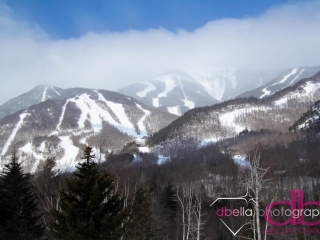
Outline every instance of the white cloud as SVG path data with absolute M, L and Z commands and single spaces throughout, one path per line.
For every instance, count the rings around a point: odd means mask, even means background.
M 51 84 L 62 88 L 73 87 L 79 87 L 100 88 L 114 90 L 128 84 L 149 79 L 173 67 L 183 69 L 203 69 L 227 66 L 246 68 L 278 68 L 313 65 L 320 65 L 320 0 L 289 5 L 283 5 L 272 8 L 259 16 L 242 19 L 225 19 L 209 22 L 202 27 L 192 32 L 181 30 L 170 32 L 163 28 L 140 31 L 131 30 L 119 33 L 108 32 L 99 34 L 89 33 L 79 38 L 63 40 L 52 40 L 44 30 L 13 18 L 11 10 L 4 6 L 0 7 L 0 85 L 2 92 L 0 99 L 1 103 L 40 84 Z

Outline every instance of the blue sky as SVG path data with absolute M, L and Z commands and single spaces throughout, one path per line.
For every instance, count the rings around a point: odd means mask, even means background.
M 293 67 L 320 65 L 320 0 L 296 0 L 292 1 L 276 0 L 236 0 L 232 1 L 212 0 L 177 0 L 173 1 L 161 0 L 122 0 L 105 1 L 99 0 L 0 0 L 0 89 L 9 89 L 0 95 L 0 104 L 41 84 L 48 84 L 63 88 L 76 87 L 116 90 L 126 85 L 151 79 L 173 68 L 179 69 L 197 78 L 208 79 L 218 71 L 225 68 L 266 69 L 282 69 Z
M 25 20 L 31 24 L 40 26 L 43 29 L 53 38 L 65 38 L 78 37 L 89 32 L 120 32 L 132 29 L 141 31 L 149 29 L 162 27 L 170 31 L 175 31 L 181 29 L 192 31 L 201 27 L 209 21 L 225 18 L 233 18 L 240 19 L 246 17 L 256 16 L 264 12 L 271 7 L 287 3 L 293 3 L 299 1 L 277 0 L 171 0 L 5 0 L 5 4 L 11 8 L 16 19 Z

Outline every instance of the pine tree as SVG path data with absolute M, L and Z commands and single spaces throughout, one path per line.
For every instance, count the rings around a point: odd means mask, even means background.
M 37 200 L 34 189 L 31 183 L 31 174 L 24 174 L 20 163 L 19 163 L 15 149 L 12 153 L 11 162 L 5 166 L 0 178 L 0 239 L 20 240 L 21 239 L 40 239 L 44 231 L 44 227 L 40 222 L 41 215 L 37 215 Z
M 175 190 L 173 185 L 169 182 L 167 186 L 164 189 L 162 193 L 161 203 L 163 207 L 163 212 L 166 224 L 165 228 L 166 230 L 165 232 L 169 240 L 170 239 L 177 239 L 177 232 L 178 226 L 177 221 L 178 201 L 176 195 L 176 190 Z
M 123 201 L 115 191 L 115 180 L 111 175 L 104 172 L 99 172 L 96 164 L 93 160 L 92 147 L 86 147 L 83 152 L 83 157 L 86 161 L 77 165 L 78 170 L 74 175 L 72 179 L 66 181 L 67 189 L 60 191 L 61 200 L 60 201 L 60 210 L 58 211 L 53 208 L 51 212 L 54 220 L 51 227 L 54 236 L 60 239 L 75 239 L 79 240 L 102 239 L 119 240 L 123 236 L 125 228 L 124 222 L 127 216 L 124 207 Z
M 136 240 L 147 240 L 151 239 L 154 235 L 152 229 L 152 207 L 151 194 L 149 188 L 146 183 L 144 175 L 143 174 L 137 183 L 134 197 L 132 204 L 130 216 L 130 222 L 127 233 L 125 239 Z

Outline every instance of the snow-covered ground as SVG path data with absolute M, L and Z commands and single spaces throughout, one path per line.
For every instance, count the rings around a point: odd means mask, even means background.
M 56 161 L 56 169 L 59 169 L 63 171 L 73 171 L 75 170 L 75 166 L 79 163 L 74 160 L 77 160 L 77 155 L 79 152 L 79 148 L 75 147 L 72 142 L 69 136 L 61 136 L 59 137 L 61 141 L 60 145 L 64 150 L 65 148 L 65 152 L 64 156 Z
M 167 108 L 169 113 L 176 115 L 181 116 L 181 114 L 179 106 L 175 106 L 173 107 L 169 107 Z
M 41 101 L 41 102 L 45 101 L 46 97 L 46 95 L 48 87 L 46 84 L 45 87 Z
M 25 112 L 19 115 L 20 119 L 16 125 L 8 139 L 4 145 L 3 149 L 2 150 L 1 155 L 4 156 L 8 150 L 8 149 L 15 137 L 18 131 L 21 127 L 23 124 L 24 119 L 28 116 L 29 116 L 29 112 L 28 114 L 25 110 Z
M 144 112 L 144 116 L 139 120 L 137 124 L 139 128 L 140 132 L 141 133 L 137 136 L 141 137 L 144 136 L 148 136 L 144 123 L 144 122 L 146 118 L 150 113 L 150 111 L 146 110 L 141 107 L 142 106 L 136 103 L 136 106 L 141 110 Z
M 245 156 L 237 155 L 233 157 L 234 162 L 240 166 L 241 167 L 246 168 L 250 167 L 250 163 L 247 161 Z
M 184 106 L 188 107 L 189 109 L 193 109 L 195 105 L 196 104 L 192 101 L 188 100 L 188 97 L 186 95 L 182 86 L 179 78 L 178 77 L 178 82 L 182 91 L 184 95 L 184 98 L 186 99 L 183 100 L 184 104 Z
M 309 81 L 310 82 L 306 82 L 305 86 L 303 87 L 303 91 L 298 92 L 297 90 L 296 92 L 286 95 L 278 100 L 274 101 L 274 104 L 277 106 L 281 106 L 285 105 L 288 101 L 290 99 L 295 99 L 308 98 L 320 89 L 320 83 L 313 82 Z
M 297 73 L 298 69 L 293 69 L 290 73 L 286 75 L 278 82 L 274 83 L 271 85 L 263 89 L 262 90 L 264 94 L 259 97 L 262 98 L 263 98 L 270 95 L 272 93 L 266 88 L 270 88 L 269 87 L 284 83 L 285 82 L 293 75 Z M 294 82 L 294 80 L 298 78 L 299 76 L 303 71 L 303 70 L 291 81 Z M 292 83 L 288 84 L 289 85 Z
M 172 74 L 168 74 L 154 79 L 155 80 L 163 82 L 165 84 L 165 88 L 163 92 L 159 93 L 156 98 L 153 98 L 153 105 L 154 107 L 158 107 L 160 106 L 159 101 L 160 98 L 163 97 L 167 97 L 167 94 L 170 92 L 177 86 L 174 81 L 173 78 L 178 76 Z
M 136 95 L 142 98 L 142 97 L 146 97 L 146 96 L 148 92 L 152 92 L 152 91 L 156 90 L 156 87 L 150 83 L 149 82 L 145 82 L 143 83 L 147 85 L 147 87 L 142 91 L 137 93 Z

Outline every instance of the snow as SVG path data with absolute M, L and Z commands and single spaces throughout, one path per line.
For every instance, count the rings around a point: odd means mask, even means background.
M 149 147 L 138 147 L 139 151 L 139 152 L 144 153 L 149 153 L 150 151 Z
M 54 132 L 49 135 L 57 134 L 60 129 L 65 113 L 66 108 L 68 103 L 71 102 L 75 103 L 77 107 L 81 110 L 81 113 L 78 122 L 79 130 L 84 129 L 85 125 L 85 121 L 89 121 L 94 132 L 99 132 L 102 128 L 102 122 L 105 121 L 117 128 L 119 130 L 129 135 L 136 135 L 135 129 L 125 112 L 125 110 L 122 104 L 116 103 L 106 100 L 102 94 L 97 91 L 94 91 L 97 93 L 99 100 L 105 103 L 117 117 L 117 121 L 112 117 L 110 113 L 101 107 L 93 100 L 90 97 L 87 93 L 81 95 L 74 98 L 68 99 L 62 108 L 62 112 L 59 119 L 55 132 Z M 140 121 L 140 126 L 138 123 L 139 128 L 143 126 L 143 122 L 145 118 L 150 112 L 141 108 L 144 111 L 145 115 Z M 146 135 L 146 130 L 141 130 L 144 132 L 143 135 Z M 144 127 L 141 129 L 145 129 Z
M 274 104 L 277 106 L 283 106 L 287 103 L 288 99 L 287 97 L 284 97 L 276 101 L 274 101 Z
M 181 116 L 180 107 L 179 106 L 175 106 L 173 107 L 169 107 L 167 108 L 169 113 L 176 115 Z
M 266 89 L 269 87 L 265 87 L 267 88 L 262 89 L 262 91 L 264 94 L 260 96 L 260 99 L 266 96 L 270 95 L 271 92 L 268 90 Z
M 237 110 L 232 111 L 221 115 L 219 118 L 220 122 L 224 125 L 234 128 L 237 133 L 242 131 L 246 128 L 235 123 L 235 117 L 238 115 L 242 114 L 246 109 L 239 109 Z
M 309 81 L 310 82 L 306 82 L 305 86 L 303 86 L 303 88 L 304 92 L 298 92 L 298 91 L 288 94 L 284 96 L 278 100 L 274 101 L 274 104 L 277 106 L 282 106 L 286 104 L 289 99 L 296 99 L 306 97 L 308 97 L 320 88 L 320 83 L 316 83 Z
M 148 85 L 147 86 L 143 91 L 137 93 L 136 95 L 142 98 L 142 97 L 146 97 L 146 96 L 148 92 L 152 92 L 152 91 L 156 90 L 156 87 L 150 83 L 148 82 L 143 82 Z
M 240 166 L 240 167 L 244 168 L 248 168 L 250 167 L 250 163 L 248 162 L 244 156 L 236 155 L 238 156 L 234 156 L 233 158 L 234 162 Z
M 180 80 L 178 77 L 178 82 L 183 93 L 185 98 L 186 99 L 182 100 L 184 102 L 184 106 L 188 107 L 189 109 L 193 109 L 195 105 L 195 103 L 189 100 L 188 99 L 181 84 Z
M 262 98 L 271 94 L 271 92 L 267 90 L 267 88 L 273 86 L 286 82 L 288 78 L 297 73 L 298 69 L 293 69 L 290 73 L 284 76 L 279 82 L 275 83 L 274 83 L 271 85 L 267 87 L 262 90 L 265 93 L 259 97 Z M 298 77 L 297 75 L 296 78 L 294 80 Z M 291 84 L 290 82 L 289 86 Z
M 140 105 L 136 103 L 136 106 L 141 110 L 144 112 L 144 116 L 139 120 L 137 124 L 140 131 L 140 135 L 139 135 L 140 137 L 145 136 L 147 136 L 148 135 L 146 129 L 144 125 L 144 122 L 146 118 L 150 113 L 150 111 L 143 109 Z
M 162 155 L 158 155 L 158 165 L 160 165 L 164 163 L 169 160 L 170 160 L 170 157 L 167 157 Z
M 60 131 L 60 127 L 64 117 L 67 104 L 69 103 L 70 99 L 68 99 L 64 105 L 63 105 L 61 114 L 59 118 L 59 121 L 56 128 L 56 131 Z
M 159 107 L 160 106 L 159 102 L 159 98 L 153 98 L 152 101 L 153 106 L 155 107 Z
M 45 101 L 46 95 L 46 94 L 48 87 L 46 84 L 45 87 L 41 101 L 41 102 Z
M 98 94 L 99 100 L 100 100 L 107 104 L 114 114 L 116 115 L 120 122 L 122 127 L 120 128 L 134 129 L 134 127 L 127 116 L 125 112 L 125 110 L 122 104 L 116 103 L 106 100 L 102 94 L 97 92 Z M 129 133 L 127 130 L 126 132 L 129 134 Z M 131 134 L 133 133 L 131 132 L 130 132 Z
M 71 171 L 75 170 L 75 166 L 76 166 L 78 162 L 75 161 L 79 151 L 79 148 L 75 147 L 72 142 L 70 138 L 70 136 L 61 136 L 59 137 L 61 141 L 60 145 L 65 151 L 65 152 L 64 156 L 60 159 L 56 161 L 56 169 L 61 169 L 64 171 Z
M 30 156 L 34 156 L 32 157 L 36 160 L 32 167 L 30 171 L 31 173 L 35 173 L 39 164 L 42 159 L 43 161 L 43 156 L 40 154 L 35 153 L 32 149 L 32 145 L 29 141 L 29 143 L 19 149 L 21 151 Z M 39 148 L 43 149 L 44 151 L 45 143 L 44 141 L 40 146 Z
M 190 69 L 186 72 L 191 76 L 198 82 L 202 85 L 203 85 L 207 93 L 216 99 L 220 101 L 223 97 L 225 93 L 226 85 L 227 85 L 226 81 L 229 80 L 233 89 L 235 89 L 237 85 L 236 73 L 236 69 L 231 67 L 225 67 L 213 69 L 211 67 L 209 68 L 201 68 L 203 67 L 196 69 Z
M 302 69 L 298 75 L 288 84 L 288 86 L 295 82 L 304 71 L 306 69 Z
M 19 115 L 20 119 L 16 125 L 8 139 L 3 148 L 2 151 L 1 155 L 4 156 L 11 144 L 14 139 L 16 134 L 23 124 L 24 119 L 28 116 L 31 115 L 25 111 L 25 112 Z
M 282 80 L 278 83 L 272 84 L 274 85 L 278 84 L 283 83 L 286 81 L 287 81 L 288 78 L 293 75 L 297 73 L 298 69 L 293 69 L 292 72 L 284 76 Z
M 248 107 L 250 108 L 243 108 L 234 110 L 223 114 L 219 116 L 219 119 L 222 125 L 227 126 L 232 128 L 238 133 L 244 130 L 245 128 L 245 127 L 240 125 L 235 122 L 235 118 L 240 115 L 251 112 L 257 110 L 261 110 L 265 108 L 252 107 Z
M 51 86 L 50 87 L 57 95 L 61 96 L 62 95 Z
M 165 88 L 163 92 L 159 93 L 157 96 L 157 98 L 153 98 L 153 105 L 154 107 L 158 107 L 160 106 L 159 102 L 159 98 L 163 97 L 167 97 L 167 94 L 173 90 L 177 85 L 176 85 L 174 80 L 173 79 L 177 77 L 177 75 L 169 74 L 153 79 L 155 80 L 163 82 L 165 84 Z

